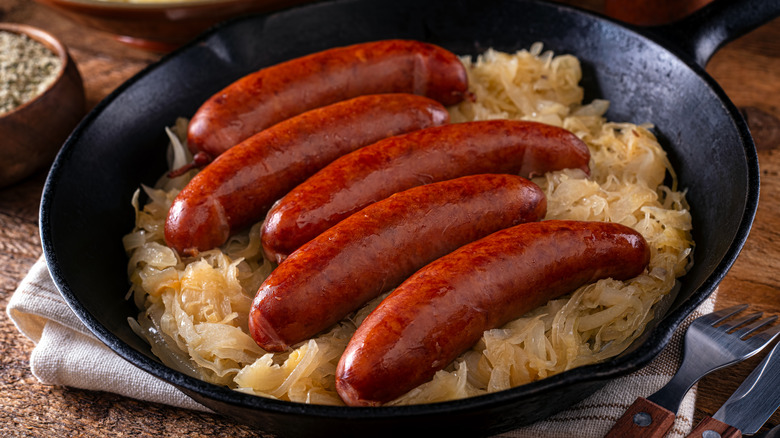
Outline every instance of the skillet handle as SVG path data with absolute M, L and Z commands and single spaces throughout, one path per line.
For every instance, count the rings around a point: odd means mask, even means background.
M 672 427 L 675 421 L 675 413 L 672 412 L 642 397 L 638 397 L 635 401 L 617 421 L 604 438 L 621 438 L 625 437 L 640 438 L 663 438 Z
M 703 68 L 715 52 L 727 43 L 757 28 L 776 17 L 780 16 L 780 1 L 768 0 L 715 0 L 687 17 L 673 23 L 665 25 L 638 29 L 670 49 L 677 49 L 683 59 L 690 59 Z

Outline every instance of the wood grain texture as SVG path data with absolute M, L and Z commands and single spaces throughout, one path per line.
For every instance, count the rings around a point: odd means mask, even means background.
M 705 432 L 710 431 L 717 433 L 722 438 L 741 438 L 742 434 L 739 430 L 727 424 L 710 417 L 705 417 L 700 423 L 695 426 L 687 438 L 708 438 L 703 435 Z
M 0 437 L 80 436 L 101 437 L 167 437 L 171 436 L 202 437 L 213 436 L 254 437 L 260 435 L 252 428 L 218 416 L 132 400 L 112 394 L 41 385 L 30 372 L 28 359 L 34 345 L 16 330 L 3 311 L 0 315 Z M 717 53 L 706 68 L 746 116 L 758 146 L 762 180 L 760 203 L 755 224 L 743 252 L 721 285 L 716 309 L 745 302 L 770 314 L 780 314 L 780 278 L 774 271 L 780 264 L 780 136 L 780 23 L 778 19 L 731 43 Z M 79 26 L 54 12 L 29 0 L 0 0 L 0 20 L 29 24 L 51 31 L 68 46 L 84 78 L 88 105 L 92 107 L 126 79 L 160 57 L 122 45 L 106 34 Z M 38 231 L 38 205 L 46 174 L 41 173 L 0 191 L 0 302 L 4 308 L 15 288 L 41 253 Z M 714 413 L 766 354 L 760 354 L 748 361 L 711 374 L 699 383 L 695 422 Z M 563 0 L 563 1 L 600 11 L 601 0 Z M 780 413 L 775 413 L 767 425 L 780 424 Z

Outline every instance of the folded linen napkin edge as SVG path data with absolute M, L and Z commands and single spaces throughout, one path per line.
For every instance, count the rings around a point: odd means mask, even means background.
M 30 358 L 31 371 L 42 384 L 110 392 L 136 399 L 200 411 L 211 412 L 208 408 L 196 402 L 175 387 L 143 371 L 121 358 L 91 334 L 67 305 L 52 281 L 44 259 L 41 257 L 18 286 L 7 306 L 7 313 L 20 332 L 36 344 Z M 615 379 L 584 400 L 565 410 L 537 423 L 499 435 L 506 438 L 541 437 L 545 438 L 602 437 L 637 397 L 649 395 L 664 385 L 678 368 L 684 330 L 694 318 L 714 310 L 715 292 L 685 320 L 661 354 L 645 367 L 634 373 Z M 695 385 L 682 402 L 674 427 L 667 438 L 683 438 L 692 428 L 696 391 Z M 86 380 L 83 375 L 92 375 Z

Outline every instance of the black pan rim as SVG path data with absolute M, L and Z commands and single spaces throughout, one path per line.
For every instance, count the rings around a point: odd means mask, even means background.
M 57 192 L 56 182 L 71 151 L 85 129 L 120 94 L 135 83 L 190 47 L 204 43 L 208 38 L 239 21 L 252 19 L 255 15 L 223 22 L 184 46 L 145 68 L 121 85 L 100 102 L 81 122 L 66 141 L 54 162 L 44 185 L 39 216 L 39 223 L 43 252 L 53 280 L 70 307 L 95 336 L 124 359 L 141 369 L 188 392 L 203 395 L 220 402 L 285 414 L 301 414 L 313 417 L 352 419 L 414 417 L 457 411 L 478 410 L 505 403 L 518 398 L 540 393 L 562 384 L 589 381 L 605 381 L 627 374 L 648 363 L 660 353 L 669 341 L 675 329 L 685 317 L 710 296 L 736 260 L 747 238 L 755 216 L 758 203 L 759 172 L 757 152 L 746 123 L 741 114 L 718 84 L 697 64 L 674 53 L 674 57 L 683 61 L 702 79 L 717 96 L 731 117 L 742 140 L 747 162 L 749 186 L 756 189 L 749 192 L 745 210 L 738 230 L 725 255 L 712 273 L 685 303 L 667 315 L 653 331 L 645 344 L 654 348 L 638 350 L 610 361 L 581 367 L 535 382 L 503 391 L 459 400 L 429 404 L 364 408 L 316 405 L 268 399 L 242 393 L 190 377 L 152 360 L 135 350 L 109 331 L 79 304 L 78 297 L 70 287 L 60 269 L 51 234 L 49 211 Z M 605 20 L 641 35 L 636 29 L 597 14 L 567 5 L 554 4 L 555 7 Z M 334 3 L 348 3 L 356 0 L 343 0 Z M 539 0 L 530 2 L 550 4 Z

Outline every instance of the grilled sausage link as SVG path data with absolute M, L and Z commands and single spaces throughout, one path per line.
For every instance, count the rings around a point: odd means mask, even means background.
M 466 175 L 484 173 L 505 173 L 529 176 L 566 168 L 578 168 L 588 172 L 590 154 L 586 145 L 572 133 L 561 128 L 535 122 L 495 120 L 491 121 L 461 123 L 427 129 L 386 139 L 339 158 L 282 198 L 269 212 L 262 230 L 262 244 L 266 257 L 279 263 L 294 250 L 346 217 L 371 203 L 385 198 L 393 193 L 416 186 Z
M 261 348 L 271 351 L 282 351 L 291 345 L 309 338 L 333 325 L 370 300 L 398 284 L 422 266 L 466 243 L 476 240 L 493 232 L 519 223 L 541 219 L 546 214 L 546 198 L 539 187 L 522 177 L 510 175 L 475 175 L 409 189 L 373 204 L 346 219 L 303 246 L 276 268 L 259 288 L 250 311 L 249 332 Z
M 220 156 L 194 177 L 175 199 L 166 221 L 165 238 L 168 245 L 183 255 L 190 255 L 222 245 L 236 230 L 261 220 L 274 202 L 318 170 L 340 156 L 389 136 L 447 123 L 449 116 L 444 106 L 434 100 L 418 95 L 397 93 L 362 96 L 312 110 L 281 122 L 249 138 Z
M 252 135 L 274 124 L 308 110 L 362 95 L 385 93 L 411 93 L 427 96 L 446 105 L 452 105 L 462 100 L 468 89 L 467 75 L 464 67 L 456 55 L 440 47 L 423 42 L 404 40 L 385 40 L 335 48 L 315 53 L 261 69 L 238 80 L 211 97 L 198 109 L 189 124 L 187 144 L 193 154 L 202 152 L 213 158 Z
M 356 406 L 377 405 L 393 400 L 426 381 L 478 341 L 485 330 L 499 327 L 550 300 L 596 280 L 610 277 L 620 280 L 626 280 L 641 274 L 649 262 L 650 251 L 642 235 L 627 227 L 611 223 L 564 221 L 545 221 L 520 225 L 500 231 L 463 247 L 425 266 L 395 289 L 363 322 L 353 336 L 337 367 L 336 389 L 346 404 Z

